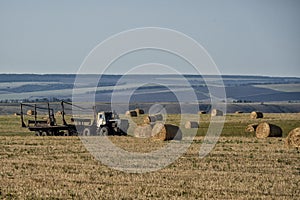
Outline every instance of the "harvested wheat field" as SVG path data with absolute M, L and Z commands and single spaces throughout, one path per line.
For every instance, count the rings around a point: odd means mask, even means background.
M 1 175 L 1 197 L 24 198 L 38 198 L 42 197 L 63 198 L 96 198 L 113 199 L 120 198 L 131 199 L 162 198 L 166 199 L 171 198 L 216 198 L 220 199 L 229 198 L 262 198 L 297 199 L 300 194 L 299 188 L 300 184 L 300 154 L 295 150 L 285 149 L 283 139 L 273 138 L 266 140 L 260 140 L 253 138 L 240 138 L 222 137 L 210 155 L 201 160 L 198 156 L 202 138 L 200 137 L 193 143 L 188 152 L 168 167 L 159 171 L 143 174 L 130 174 L 110 169 L 97 161 L 87 152 L 77 137 L 16 137 L 1 137 Z M 147 140 L 125 137 L 112 137 L 111 139 L 119 142 L 123 146 L 127 146 L 128 150 L 138 151 L 138 146 L 149 144 Z
M 286 115 L 282 114 L 265 114 L 266 119 L 273 124 L 281 125 L 283 132 L 283 137 L 275 137 L 260 139 L 256 138 L 254 134 L 245 133 L 245 127 L 250 123 L 260 122 L 261 119 L 249 120 L 249 114 L 229 115 L 226 119 L 225 125 L 221 136 L 218 142 L 209 155 L 200 160 L 199 151 L 204 138 L 203 133 L 206 129 L 206 118 L 210 118 L 209 114 L 202 117 L 198 133 L 188 151 L 172 164 L 158 171 L 141 174 L 126 173 L 112 169 L 95 160 L 86 149 L 78 137 L 41 137 L 33 136 L 27 132 L 23 132 L 22 136 L 18 136 L 20 130 L 17 126 L 12 129 L 13 133 L 9 134 L 8 126 L 17 120 L 17 116 L 11 116 L 4 125 L 4 117 L 0 116 L 1 133 L 0 140 L 0 199 L 90 199 L 194 199 L 198 198 L 215 199 L 298 199 L 300 195 L 300 152 L 295 148 L 287 148 L 285 144 L 285 136 L 298 124 L 299 114 Z M 147 152 L 158 149 L 168 143 L 146 138 L 112 136 L 108 138 L 118 146 L 130 152 Z M 176 124 L 178 116 L 171 116 L 167 120 Z

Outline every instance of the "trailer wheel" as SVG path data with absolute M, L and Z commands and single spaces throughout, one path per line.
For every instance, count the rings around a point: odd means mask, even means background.
M 44 130 L 41 134 L 41 136 L 47 136 L 47 132 L 45 131 Z
M 41 136 L 41 133 L 39 131 L 35 131 L 35 136 Z
M 65 133 L 69 134 L 67 135 L 70 136 L 77 136 L 78 134 L 78 132 L 76 130 L 72 129 L 68 129 L 68 131 L 67 129 Z
M 83 132 L 83 136 L 90 136 L 91 134 L 91 132 L 90 128 L 84 128 Z
M 46 136 L 45 134 L 46 137 L 47 135 L 50 136 L 54 136 L 55 135 L 56 137 L 55 131 L 48 130 L 50 131 L 46 132 Z
M 68 131 L 67 131 L 63 133 L 63 136 L 69 136 L 70 135 Z
M 105 126 L 101 128 L 100 131 L 100 136 L 105 136 L 109 135 L 109 128 Z

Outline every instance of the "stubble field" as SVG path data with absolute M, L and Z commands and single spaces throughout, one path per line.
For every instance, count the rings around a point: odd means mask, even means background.
M 300 195 L 300 150 L 287 148 L 285 144 L 285 137 L 291 129 L 299 126 L 300 114 L 267 114 L 263 120 L 250 120 L 247 114 L 240 115 L 228 115 L 221 137 L 216 145 L 209 155 L 201 159 L 199 153 L 208 124 L 208 116 L 201 117 L 202 122 L 197 135 L 187 152 L 172 164 L 158 171 L 141 174 L 127 173 L 114 170 L 98 162 L 86 149 L 78 137 L 37 137 L 23 129 L 19 128 L 18 116 L 0 116 L 1 135 L 0 140 L 0 198 L 9 199 L 136 199 L 195 199 L 199 198 L 232 199 L 298 199 Z M 110 136 L 110 140 L 117 145 L 129 151 L 142 152 L 149 151 L 164 146 L 166 142 L 129 137 Z M 282 126 L 284 138 L 277 138 L 256 139 L 254 134 L 244 133 L 245 125 L 260 121 L 266 121 Z M 174 115 L 169 120 L 175 124 L 178 120 L 178 116 Z

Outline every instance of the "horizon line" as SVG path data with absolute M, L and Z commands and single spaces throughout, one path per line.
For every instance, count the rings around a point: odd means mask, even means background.
M 215 74 L 216 75 L 210 74 L 206 74 L 202 75 L 198 74 L 188 74 L 190 73 L 184 74 L 161 74 L 150 73 L 146 74 L 125 74 L 126 75 L 134 75 L 141 76 L 141 75 L 145 76 L 149 75 L 166 76 L 182 75 L 187 76 L 222 76 L 220 77 L 227 76 L 237 76 L 256 77 L 262 77 L 281 78 L 300 78 L 300 77 L 294 76 L 290 75 L 292 76 L 285 75 L 287 76 L 273 75 L 266 75 L 248 74 L 223 74 L 219 75 Z M 116 76 L 124 76 L 124 74 L 116 74 L 115 73 L 111 74 L 97 74 L 87 73 L 83 74 L 69 73 L 14 73 L 6 72 L 4 73 L 0 73 L 0 75 L 97 75 Z

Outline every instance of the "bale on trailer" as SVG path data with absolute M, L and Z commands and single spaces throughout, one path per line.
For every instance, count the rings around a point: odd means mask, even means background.
M 185 128 L 188 129 L 195 128 L 199 128 L 199 123 L 194 121 L 187 121 L 185 124 Z
M 289 132 L 289 133 L 286 139 L 286 143 L 288 147 L 293 147 L 300 148 L 300 127 L 296 128 Z
M 140 126 L 137 126 L 134 131 L 134 136 L 140 138 L 147 138 L 151 137 L 152 132 L 152 128 L 151 125 L 144 125 Z
M 156 117 L 154 116 L 146 116 L 144 119 L 144 123 L 147 124 L 155 123 L 156 121 Z
M 262 112 L 254 111 L 250 113 L 250 118 L 253 119 L 263 118 L 263 113 Z
M 198 113 L 199 115 L 203 114 L 207 114 L 207 112 L 205 111 L 199 111 Z
M 35 115 L 36 114 L 34 110 L 28 110 L 27 113 L 27 115 Z
M 245 132 L 251 132 L 249 133 L 254 132 L 255 132 L 258 125 L 259 124 L 254 123 L 256 124 L 250 124 L 245 128 Z
M 57 111 L 56 114 L 58 116 L 62 115 L 63 113 L 63 111 Z
M 211 112 L 211 116 L 223 116 L 223 112 L 221 110 L 213 109 Z
M 282 137 L 282 129 L 280 127 L 273 124 L 270 124 L 266 122 L 263 122 L 258 125 L 256 129 L 256 137 L 259 138 L 276 137 Z
M 126 111 L 125 115 L 128 116 L 133 117 L 137 117 L 137 112 L 134 110 L 128 110 L 130 111 Z
M 164 124 L 160 122 L 155 124 L 152 130 L 152 134 L 151 134 L 154 139 L 163 140 L 161 141 L 172 140 L 181 140 L 182 138 L 182 133 L 179 127 L 174 125 L 168 124 Z
M 137 108 L 135 110 L 138 115 L 144 114 L 145 113 L 144 110 Z

